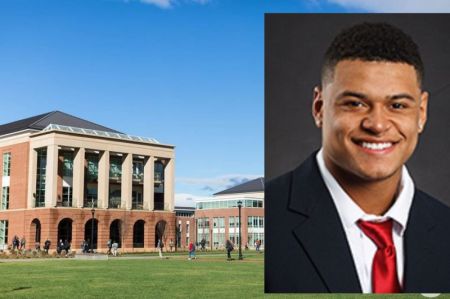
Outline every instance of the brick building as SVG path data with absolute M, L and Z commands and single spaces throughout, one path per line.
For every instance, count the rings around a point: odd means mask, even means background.
M 174 146 L 161 144 L 155 139 L 127 135 L 112 129 L 57 111 L 55 111 L 6 124 L 0 126 L 0 217 L 0 249 L 6 249 L 15 235 L 27 238 L 27 248 L 33 248 L 36 242 L 43 244 L 47 237 L 52 243 L 52 250 L 59 239 L 67 240 L 72 243 L 72 249 L 78 250 L 82 241 L 87 239 L 99 251 L 105 251 L 108 239 L 116 240 L 124 251 L 146 251 L 155 249 L 158 237 L 166 242 L 175 236 L 174 189 Z
M 238 201 L 242 201 L 241 218 L 242 246 L 248 245 L 249 248 L 254 248 L 255 240 L 260 240 L 262 248 L 264 245 L 264 178 L 258 178 L 226 190 L 214 194 L 213 198 L 198 200 L 196 202 L 196 210 L 195 214 L 197 231 L 196 235 L 198 243 L 205 238 L 207 248 L 214 249 L 224 248 L 226 240 L 230 239 L 236 246 L 239 242 L 239 233 L 238 226 L 239 222 L 238 213 Z
M 176 218 L 176 242 L 177 249 L 186 250 L 188 249 L 188 246 L 191 241 L 196 243 L 195 226 L 196 221 L 195 218 L 195 207 L 187 207 L 175 206 Z

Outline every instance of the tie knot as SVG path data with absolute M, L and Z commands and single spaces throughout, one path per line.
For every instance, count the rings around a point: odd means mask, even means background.
M 383 222 L 375 222 L 359 220 L 357 223 L 360 228 L 364 233 L 368 237 L 373 241 L 378 248 L 385 248 L 393 245 L 392 232 L 393 222 L 392 218 Z

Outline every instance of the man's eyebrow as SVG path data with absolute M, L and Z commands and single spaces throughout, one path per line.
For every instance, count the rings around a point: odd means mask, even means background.
M 370 97 L 369 96 L 365 94 L 360 92 L 350 91 L 344 91 L 338 95 L 338 98 L 342 98 L 351 97 L 361 99 L 367 99 Z M 415 97 L 407 93 L 398 93 L 400 94 L 395 94 L 386 96 L 386 98 L 390 100 L 407 99 L 412 101 L 416 101 Z
M 368 96 L 362 93 L 353 91 L 344 91 L 338 95 L 338 98 L 352 97 L 360 99 L 367 99 L 368 97 Z
M 388 96 L 386 97 L 391 100 L 406 99 L 410 100 L 415 102 L 416 100 L 413 96 L 407 93 L 399 93 L 401 94 L 396 94 Z

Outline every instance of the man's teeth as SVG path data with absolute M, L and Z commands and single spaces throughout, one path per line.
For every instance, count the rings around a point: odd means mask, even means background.
M 388 142 L 384 143 L 374 143 L 362 142 L 362 147 L 367 148 L 373 150 L 383 150 L 392 146 L 392 143 Z

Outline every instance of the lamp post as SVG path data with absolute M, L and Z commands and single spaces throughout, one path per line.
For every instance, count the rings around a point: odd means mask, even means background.
M 240 200 L 237 202 L 239 214 L 238 218 L 239 224 L 238 222 L 239 234 L 239 255 L 238 259 L 241 260 L 243 259 L 242 252 L 241 233 L 241 215 L 242 201 Z
M 90 243 L 91 252 L 94 253 L 93 244 L 94 244 L 93 240 L 94 236 L 94 232 L 95 214 L 94 201 L 92 198 L 92 205 L 91 212 L 92 216 L 91 223 L 91 245 Z

